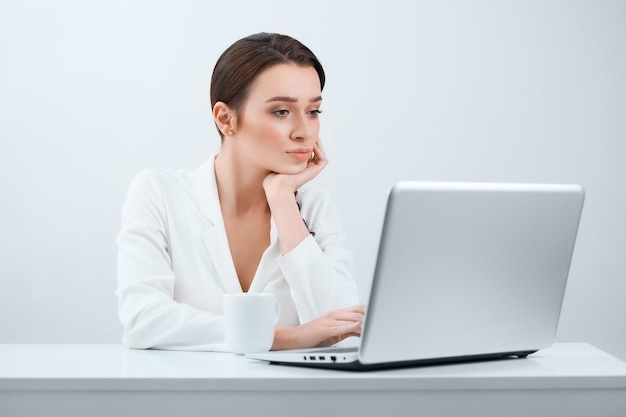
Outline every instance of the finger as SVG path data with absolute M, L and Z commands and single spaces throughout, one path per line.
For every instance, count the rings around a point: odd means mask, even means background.
M 337 321 L 358 322 L 362 322 L 365 316 L 361 313 L 355 312 L 336 312 L 333 316 L 332 318 Z
M 320 149 L 323 154 L 325 154 L 325 150 L 321 140 L 322 139 L 318 137 L 318 139 L 316 143 L 316 146 Z
M 323 156 L 316 152 L 314 152 L 314 154 L 313 158 L 308 161 L 308 165 L 307 168 L 310 169 L 314 168 L 319 170 L 320 171 L 326 166 L 328 162 Z
M 360 333 L 362 326 L 361 322 L 351 322 L 343 324 L 328 330 L 330 330 L 330 336 L 337 336 L 345 334 Z
M 365 305 L 363 304 L 359 304 L 355 305 L 343 308 L 337 309 L 337 311 L 357 311 L 363 313 L 365 309 Z
M 336 310 L 333 311 L 335 312 L 351 312 L 363 314 L 365 313 L 365 306 L 362 304 L 358 304 L 360 305 L 356 305 Z
M 358 333 L 354 332 L 355 333 L 347 333 L 340 336 L 342 340 L 351 337 L 360 337 L 361 335 L 361 333 L 359 331 Z
M 321 141 L 318 137 L 318 140 L 314 146 L 314 152 L 315 158 L 313 159 L 317 158 L 319 160 L 326 160 L 326 156 L 325 151 L 321 143 Z
M 327 161 L 319 159 L 316 155 L 315 159 L 309 161 L 307 167 L 303 172 L 299 174 L 301 177 L 300 182 L 303 184 L 317 177 L 320 173 L 327 165 Z

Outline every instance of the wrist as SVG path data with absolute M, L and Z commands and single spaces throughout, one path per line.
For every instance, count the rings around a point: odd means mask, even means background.
M 285 194 L 294 194 L 297 188 L 293 183 L 290 178 L 286 175 L 282 175 L 274 173 L 270 173 L 263 181 L 263 187 L 266 193 L 273 194 L 271 195 L 278 194 L 280 195 Z
M 301 347 L 299 341 L 300 326 L 295 327 L 275 327 L 274 334 L 274 339 L 271 350 L 278 350 L 293 349 Z
M 301 215 L 300 210 L 295 194 L 291 187 L 285 185 L 285 181 L 277 178 L 268 176 L 264 182 L 263 186 L 265 191 L 267 202 L 278 231 L 281 250 L 282 254 L 288 253 L 307 237 L 310 232 Z
M 282 184 L 273 183 L 270 185 L 264 185 L 264 189 L 267 200 L 270 206 L 289 204 L 295 203 L 295 190 L 291 190 L 291 187 L 280 185 Z

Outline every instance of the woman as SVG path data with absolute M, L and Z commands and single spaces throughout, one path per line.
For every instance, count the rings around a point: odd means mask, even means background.
M 136 348 L 200 350 L 224 350 L 222 299 L 224 294 L 250 291 L 274 293 L 281 307 L 272 350 L 329 345 L 360 333 L 364 307 L 359 305 L 356 286 L 351 276 L 350 262 L 337 212 L 325 192 L 310 186 L 303 187 L 325 168 L 327 161 L 319 136 L 319 115 L 325 76 L 321 65 L 313 53 L 298 41 L 283 35 L 262 33 L 239 40 L 229 47 L 217 61 L 211 81 L 211 103 L 215 122 L 222 140 L 220 152 L 195 171 L 142 171 L 130 185 L 123 209 L 122 227 L 118 239 L 118 290 L 120 318 L 124 326 L 123 344 Z

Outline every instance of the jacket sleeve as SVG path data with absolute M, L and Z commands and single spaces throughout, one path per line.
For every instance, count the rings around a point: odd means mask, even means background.
M 346 246 L 346 240 L 342 227 L 338 211 L 330 199 L 329 193 L 311 187 L 303 193 L 299 192 L 302 216 L 312 233 L 293 249 L 279 258 L 279 265 L 291 289 L 291 295 L 296 306 L 300 323 L 305 323 L 331 310 L 359 304 L 358 290 L 352 275 L 352 257 Z
M 163 188 L 156 173 L 147 170 L 141 172 L 130 185 L 122 211 L 122 227 L 117 239 L 118 251 L 118 283 L 117 294 L 119 301 L 119 316 L 124 328 L 123 343 L 128 347 L 142 349 L 148 348 L 182 350 L 225 350 L 223 343 L 223 322 L 221 317 L 215 316 L 186 304 L 176 302 L 173 298 L 175 281 L 168 243 L 168 233 L 167 214 Z

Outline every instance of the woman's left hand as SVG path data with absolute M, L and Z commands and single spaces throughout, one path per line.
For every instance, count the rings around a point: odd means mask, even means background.
M 271 194 L 275 192 L 285 191 L 291 194 L 295 193 L 300 187 L 315 178 L 326 166 L 328 162 L 320 139 L 318 139 L 313 150 L 313 156 L 308 162 L 306 167 L 302 172 L 295 174 L 283 174 L 271 173 L 263 180 L 263 186 L 267 194 Z
M 271 173 L 264 178 L 263 186 L 270 210 L 277 226 L 282 254 L 288 253 L 309 235 L 310 233 L 302 218 L 295 196 L 296 191 L 303 185 L 318 175 L 328 163 L 319 138 L 313 150 L 314 155 L 308 162 L 304 170 L 295 174 L 283 174 Z

